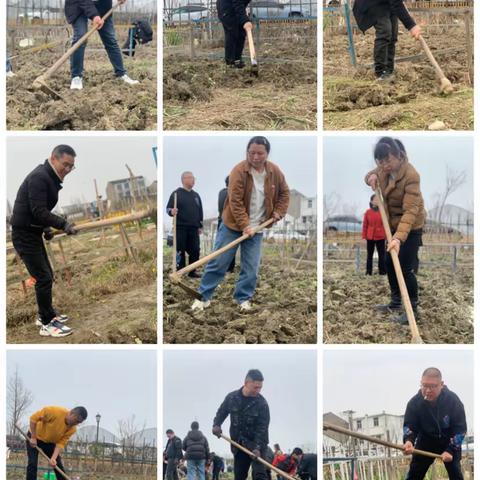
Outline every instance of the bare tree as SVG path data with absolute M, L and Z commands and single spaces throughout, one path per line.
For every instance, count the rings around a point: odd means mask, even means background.
M 122 419 L 118 421 L 118 435 L 122 442 L 126 447 L 133 447 L 140 444 L 140 440 L 143 435 L 146 426 L 145 423 L 141 426 L 136 422 L 136 418 L 134 414 L 126 419 Z
M 335 192 L 332 192 L 328 194 L 324 194 L 323 199 L 323 216 L 324 220 L 328 219 L 332 215 L 335 213 L 338 213 L 338 209 L 341 199 L 340 195 Z
M 16 433 L 15 425 L 21 423 L 26 411 L 33 402 L 33 393 L 25 387 L 19 373 L 17 365 L 14 373 L 9 377 L 7 385 L 7 430 L 10 435 L 15 435 Z
M 466 180 L 467 176 L 466 171 L 463 170 L 459 172 L 452 170 L 447 166 L 445 185 L 443 192 L 439 193 L 437 197 L 436 214 L 436 219 L 439 224 L 442 222 L 442 218 L 444 210 L 448 197 L 464 184 Z

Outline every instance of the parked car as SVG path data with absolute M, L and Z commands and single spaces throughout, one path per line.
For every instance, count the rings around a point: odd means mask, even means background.
M 352 215 L 335 215 L 328 218 L 324 222 L 324 232 L 330 231 L 339 232 L 354 233 L 361 232 L 362 228 L 362 222 L 356 217 Z
M 170 13 L 169 17 L 169 21 L 173 23 L 185 23 L 194 21 L 198 21 L 204 19 L 209 18 L 209 9 L 205 5 L 201 4 L 190 4 L 175 9 Z

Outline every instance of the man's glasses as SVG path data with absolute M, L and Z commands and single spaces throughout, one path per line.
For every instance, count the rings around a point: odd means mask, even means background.
M 60 162 L 63 168 L 68 171 L 70 172 L 76 169 L 75 165 L 68 163 Z

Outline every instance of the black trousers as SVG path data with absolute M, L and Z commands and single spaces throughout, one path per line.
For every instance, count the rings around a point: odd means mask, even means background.
M 39 454 L 37 450 L 31 446 L 29 442 L 26 443 L 28 462 L 26 474 L 26 480 L 37 480 L 38 456 Z M 42 442 L 41 440 L 37 440 L 38 447 L 42 449 L 47 456 L 50 457 L 53 455 L 56 445 L 54 444 Z M 61 457 L 62 456 L 58 456 L 56 461 L 59 468 L 66 473 Z M 55 470 L 56 480 L 66 480 L 66 478 Z
M 246 480 L 249 472 L 250 466 L 252 466 L 252 480 L 267 480 L 267 476 L 266 467 L 259 462 L 254 460 L 248 455 L 242 451 L 236 451 L 234 454 L 234 480 Z
M 180 269 L 186 266 L 186 252 L 188 255 L 190 264 L 198 260 L 200 255 L 200 240 L 198 230 L 196 227 L 191 227 L 177 226 L 176 235 L 177 239 L 177 269 Z
M 412 230 L 409 234 L 406 241 L 401 246 L 399 256 L 400 264 L 412 305 L 415 309 L 418 303 L 418 285 L 415 273 L 415 269 L 417 265 L 418 253 L 419 249 L 422 244 L 422 230 Z M 391 256 L 389 253 L 386 260 L 387 273 L 391 292 L 391 299 L 393 304 L 401 305 L 401 295 Z
M 378 264 L 379 274 L 382 275 L 386 274 L 385 253 L 385 240 L 367 240 L 367 257 L 366 272 L 368 275 L 372 275 L 373 265 L 373 256 L 375 248 L 376 248 L 378 256 Z
M 166 479 L 169 480 L 178 480 L 177 466 L 178 462 L 174 459 L 173 458 L 167 460 L 166 474 Z
M 35 287 L 36 298 L 39 316 L 43 324 L 47 325 L 57 314 L 53 306 L 52 291 L 54 276 L 43 241 L 41 229 L 38 233 L 22 229 L 12 228 L 12 241 L 15 249 L 25 265 L 30 275 L 36 280 Z
M 383 73 L 393 73 L 394 69 L 395 49 L 398 36 L 398 18 L 394 15 L 387 11 L 384 13 L 378 13 L 377 20 L 374 26 L 375 30 L 374 55 L 375 73 L 378 77 Z
M 224 31 L 225 61 L 227 65 L 232 65 L 236 60 L 241 60 L 246 38 L 246 32 L 243 27 L 239 22 L 233 8 L 226 8 L 219 2 L 217 2 L 217 9 L 219 20 L 221 21 Z
M 221 470 L 219 469 L 215 469 L 214 467 L 212 474 L 212 480 L 219 480 L 220 478 L 220 474 Z
M 418 455 L 413 455 L 412 458 L 406 480 L 423 480 L 431 464 L 432 464 L 435 459 Z M 460 463 L 461 457 L 461 453 L 459 452 L 453 455 L 453 462 L 444 463 L 448 476 L 449 480 L 463 480 L 463 476 Z M 420 446 L 416 445 L 414 447 L 423 450 L 427 450 L 436 453 L 442 453 L 445 449 L 434 448 L 430 445 L 424 445 Z

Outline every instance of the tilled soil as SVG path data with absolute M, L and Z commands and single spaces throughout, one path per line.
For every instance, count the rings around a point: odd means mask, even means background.
M 467 73 L 466 62 L 465 36 L 463 30 L 453 26 L 448 32 L 440 32 L 434 28 L 423 34 L 434 55 L 443 50 L 449 51 L 437 55 L 437 60 L 455 88 L 453 95 L 447 96 L 440 93 L 434 69 L 425 57 L 396 64 L 395 80 L 390 83 L 382 83 L 375 80 L 372 63 L 372 57 L 374 37 L 373 31 L 368 31 L 366 35 L 354 35 L 359 66 L 357 70 L 351 66 L 348 51 L 348 43 L 346 34 L 324 34 L 324 127 L 329 130 L 344 129 L 426 129 L 435 121 L 442 121 L 445 125 L 444 129 L 468 130 L 473 128 L 473 92 Z M 400 35 L 397 47 L 397 58 L 415 56 L 421 53 L 420 45 L 405 33 Z M 460 47 L 453 51 L 452 47 Z
M 352 269 L 333 264 L 325 264 L 323 283 L 324 287 L 323 302 L 323 334 L 325 343 L 411 343 L 410 327 L 394 324 L 389 319 L 393 314 L 382 314 L 374 311 L 375 304 L 388 303 L 390 293 L 387 278 L 376 275 L 370 277 L 357 273 Z M 473 269 L 463 268 L 454 273 L 447 269 L 436 268 L 421 271 L 418 275 L 420 304 L 416 319 L 421 337 L 425 343 L 436 344 L 464 344 L 473 343 Z
M 19 58 L 15 64 L 15 77 L 7 79 L 7 129 L 12 130 L 155 130 L 157 122 L 157 96 L 156 49 L 149 45 L 140 47 L 145 49 L 132 59 L 123 58 L 129 75 L 141 83 L 137 85 L 130 86 L 115 78 L 106 54 L 86 54 L 85 65 L 84 88 L 80 91 L 70 91 L 69 69 L 64 66 L 46 83 L 63 97 L 60 101 L 41 91 L 35 91 L 32 87 L 33 80 L 52 65 L 61 54 L 57 51 L 44 51 L 35 55 L 34 62 L 31 58 Z
M 311 130 L 316 128 L 316 60 L 315 51 L 302 49 L 298 56 L 294 56 L 294 48 L 289 51 L 270 47 L 259 60 L 259 77 L 252 75 L 248 64 L 244 70 L 226 69 L 221 59 L 213 60 L 202 58 L 192 60 L 185 56 L 171 55 L 164 59 L 164 128 L 168 130 L 172 129 L 191 130 L 200 129 L 219 130 L 264 129 Z
M 164 343 L 189 344 L 193 343 L 210 344 L 228 343 L 241 344 L 298 344 L 317 343 L 317 328 L 316 268 L 314 264 L 302 264 L 295 272 L 292 268 L 284 269 L 269 262 L 262 265 L 259 280 L 253 302 L 254 310 L 241 313 L 233 298 L 234 283 L 239 274 L 238 267 L 233 274 L 228 274 L 224 282 L 217 288 L 210 307 L 202 312 L 193 312 L 189 309 L 193 301 L 185 292 L 168 281 L 168 271 L 164 271 L 164 289 L 163 293 L 164 311 Z M 185 279 L 183 281 L 196 289 L 200 280 Z

